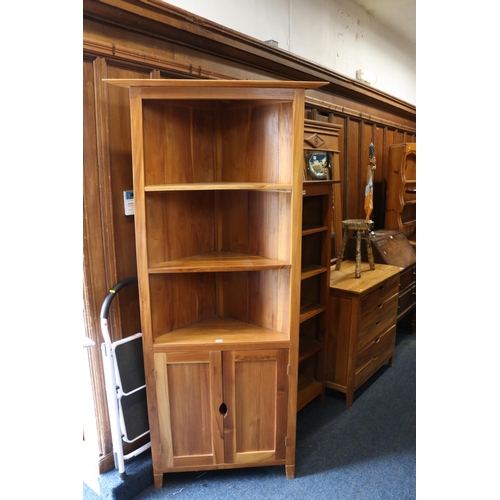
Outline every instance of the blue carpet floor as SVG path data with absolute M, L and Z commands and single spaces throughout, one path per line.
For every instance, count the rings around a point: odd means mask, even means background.
M 393 367 L 385 366 L 361 388 L 355 393 L 354 404 L 347 409 L 343 394 L 328 389 L 324 404 L 314 401 L 299 412 L 297 426 L 296 479 L 286 479 L 284 466 L 164 474 L 163 488 L 156 490 L 152 484 L 151 456 L 145 454 L 127 462 L 128 479 L 121 481 L 116 470 L 100 476 L 101 496 L 96 495 L 84 484 L 84 499 L 142 500 L 149 499 L 205 499 L 244 500 L 248 499 L 299 500 L 407 500 L 416 498 L 416 335 L 398 329 L 396 344 L 395 363 Z

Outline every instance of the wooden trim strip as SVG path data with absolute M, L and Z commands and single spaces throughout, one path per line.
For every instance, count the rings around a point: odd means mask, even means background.
M 105 57 L 108 61 L 125 62 L 129 65 L 134 62 L 138 63 L 142 69 L 149 67 L 152 69 L 161 69 L 168 72 L 172 72 L 190 78 L 199 78 L 214 79 L 235 80 L 235 78 L 228 75 L 210 70 L 205 70 L 201 66 L 195 67 L 191 64 L 187 64 L 179 63 L 169 59 L 160 58 L 153 54 L 135 53 L 109 42 L 98 42 L 84 38 L 83 43 L 84 56 Z
M 375 124 L 378 124 L 416 134 L 416 128 L 394 122 L 369 114 L 354 110 L 349 108 L 306 96 L 306 107 L 320 108 L 327 112 L 333 113 L 347 117 L 359 119 L 366 122 L 371 122 Z

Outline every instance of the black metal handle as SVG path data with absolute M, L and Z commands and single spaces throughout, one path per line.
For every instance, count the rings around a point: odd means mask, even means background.
M 101 308 L 100 317 L 102 319 L 107 319 L 108 314 L 110 306 L 112 301 L 115 297 L 117 293 L 123 288 L 131 284 L 137 284 L 138 280 L 136 276 L 130 277 L 119 282 L 109 291 L 104 300 Z

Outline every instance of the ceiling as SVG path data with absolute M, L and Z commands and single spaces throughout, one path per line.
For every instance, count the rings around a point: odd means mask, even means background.
M 359 5 L 365 9 L 370 14 L 381 23 L 385 25 L 392 30 L 412 43 L 416 44 L 416 0 L 353 0 Z

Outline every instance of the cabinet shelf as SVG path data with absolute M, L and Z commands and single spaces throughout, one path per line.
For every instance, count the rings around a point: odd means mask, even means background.
M 306 267 L 302 269 L 301 276 L 301 280 L 304 280 L 316 275 L 323 274 L 321 273 L 325 273 L 329 270 L 326 267 L 317 265 L 312 265 Z
M 317 352 L 321 351 L 324 346 L 323 342 L 319 342 L 313 339 L 313 340 L 300 340 L 299 359 L 299 364 L 309 358 Z
M 307 304 L 301 307 L 300 312 L 300 323 L 302 323 L 326 310 L 326 307 L 315 303 Z
M 304 227 L 302 231 L 302 235 L 305 236 L 312 234 L 328 231 L 328 227 L 324 226 L 315 226 L 313 227 Z
M 204 349 L 211 347 L 221 350 L 234 349 L 236 345 L 252 348 L 288 348 L 290 343 L 285 334 L 231 318 L 225 317 L 215 317 L 156 337 L 154 341 L 154 351 L 160 351 L 166 348 L 170 350 L 187 350 Z
M 298 382 L 297 412 L 318 396 L 323 393 L 323 384 L 322 384 L 312 377 L 307 375 L 299 375 Z
M 149 274 L 178 273 L 215 272 L 252 271 L 274 269 L 283 269 L 290 268 L 291 264 L 282 260 L 267 258 L 255 255 L 242 254 L 229 252 L 211 252 L 209 253 L 196 255 L 188 257 L 159 263 L 149 267 Z
M 219 191 L 244 190 L 251 191 L 255 190 L 276 191 L 281 191 L 290 192 L 292 188 L 292 184 L 270 183 L 246 182 L 202 182 L 194 183 L 178 183 L 168 184 L 146 185 L 144 189 L 147 192 L 161 192 L 184 191 Z

